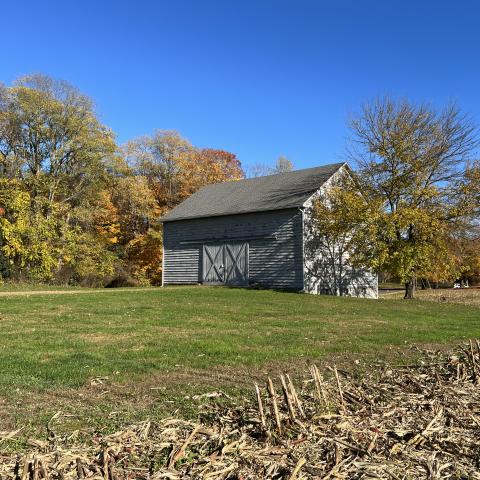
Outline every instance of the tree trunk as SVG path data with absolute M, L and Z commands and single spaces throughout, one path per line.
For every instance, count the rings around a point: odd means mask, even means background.
M 416 280 L 412 279 L 405 283 L 405 292 L 404 299 L 413 299 L 414 297 L 415 285 L 415 281 Z

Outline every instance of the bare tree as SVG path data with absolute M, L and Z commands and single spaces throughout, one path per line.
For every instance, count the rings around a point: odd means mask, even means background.
M 266 176 L 272 174 L 272 168 L 267 165 L 267 164 L 259 162 L 257 162 L 254 164 L 249 166 L 246 170 L 246 174 L 247 178 L 253 178 Z
M 294 167 L 293 168 L 293 163 L 286 157 L 282 155 L 280 155 L 277 160 L 276 163 L 274 170 L 274 173 L 282 173 L 292 171 Z
M 258 162 L 247 168 L 247 177 L 250 178 L 260 177 L 275 174 L 288 172 L 293 170 L 293 163 L 286 157 L 281 154 L 278 158 L 274 167 L 267 165 L 269 164 Z

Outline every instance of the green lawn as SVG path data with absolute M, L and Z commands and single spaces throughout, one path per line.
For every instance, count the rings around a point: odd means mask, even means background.
M 26 296 L 8 295 L 0 297 L 0 421 L 13 428 L 29 423 L 34 429 L 58 410 L 73 412 L 79 424 L 97 422 L 107 426 L 112 415 L 119 422 L 142 415 L 161 415 L 182 408 L 184 395 L 222 388 L 231 391 L 244 391 L 251 378 L 267 370 L 303 366 L 309 361 L 350 361 L 354 355 L 366 364 L 373 359 L 392 356 L 391 346 L 402 347 L 411 343 L 443 344 L 480 336 L 480 310 L 470 306 L 390 299 L 368 300 L 305 295 L 270 291 L 197 287 L 174 287 L 162 289 L 102 290 L 53 295 L 35 294 Z

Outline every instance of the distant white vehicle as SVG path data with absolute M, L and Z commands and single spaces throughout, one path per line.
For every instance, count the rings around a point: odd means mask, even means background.
M 453 288 L 455 289 L 459 289 L 461 288 L 461 284 L 459 283 L 454 283 Z

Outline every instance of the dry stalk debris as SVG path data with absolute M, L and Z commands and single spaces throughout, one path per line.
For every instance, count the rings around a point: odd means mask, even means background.
M 388 367 L 380 364 L 362 376 L 332 368 L 321 374 L 318 366 L 312 365 L 305 379 L 296 381 L 286 374 L 277 379 L 268 378 L 264 388 L 255 383 L 251 401 L 242 406 L 225 406 L 214 400 L 218 395 L 198 396 L 209 400 L 199 408 L 198 422 L 169 418 L 156 422 L 145 421 L 110 435 L 80 441 L 79 434 L 57 435 L 50 421 L 47 440 L 30 440 L 30 451 L 16 455 L 0 453 L 0 480 L 148 480 L 208 479 L 212 480 L 303 479 L 480 479 L 480 342 L 472 341 L 450 354 L 426 351 L 418 365 Z M 21 430 L 0 433 L 0 449 Z

